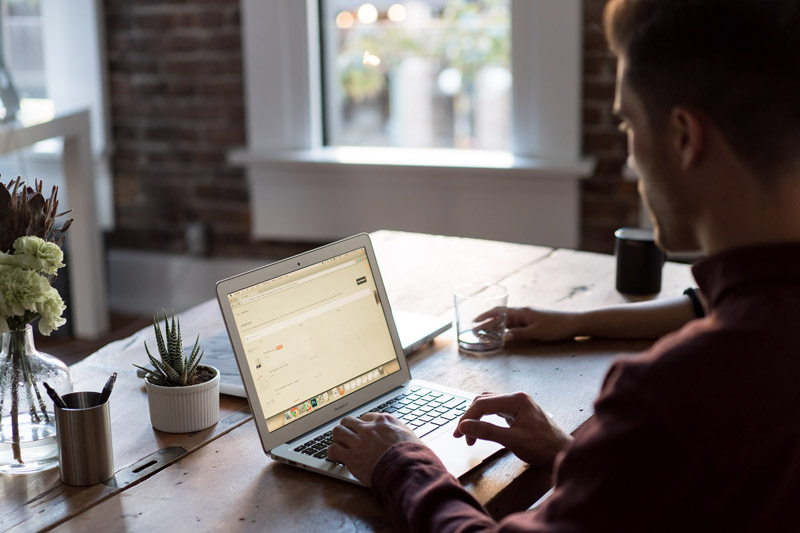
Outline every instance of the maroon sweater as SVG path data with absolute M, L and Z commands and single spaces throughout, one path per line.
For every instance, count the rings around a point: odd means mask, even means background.
M 372 477 L 373 488 L 385 504 L 395 529 L 415 531 L 477 531 L 482 530 L 579 532 L 800 531 L 800 341 L 794 336 L 800 329 L 800 243 L 732 250 L 704 260 L 692 269 L 709 305 L 707 316 L 658 341 L 651 349 L 637 357 L 617 360 L 609 371 L 595 405 L 595 416 L 582 427 L 571 446 L 557 458 L 555 492 L 537 511 L 512 515 L 497 524 L 442 466 L 425 446 L 407 443 L 394 446 L 379 460 Z

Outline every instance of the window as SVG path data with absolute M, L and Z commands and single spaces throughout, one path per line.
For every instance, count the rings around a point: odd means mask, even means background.
M 41 5 L 39 0 L 1 0 L 0 5 L 0 48 L 7 78 L 3 83 L 3 103 L 7 105 L 6 98 L 13 98 L 8 92 L 9 83 L 15 90 L 20 109 L 17 113 L 17 117 L 23 124 L 28 123 L 40 122 L 51 119 L 53 115 L 53 103 L 47 97 L 44 57 Z M 4 119 L 7 112 L 0 111 Z
M 511 150 L 511 63 L 510 0 L 395 0 L 371 3 L 355 0 L 322 0 L 321 31 L 323 42 L 323 85 L 326 145 L 467 148 Z
M 103 51 L 102 2 L 94 0 L 0 0 L 0 53 L 9 79 L 13 84 L 19 99 L 19 110 L 16 114 L 16 122 L 7 121 L 1 127 L 13 130 L 48 122 L 59 116 L 63 116 L 89 108 L 91 127 L 91 146 L 95 164 L 94 172 L 100 225 L 105 228 L 113 227 L 113 204 L 111 196 L 111 178 L 107 163 L 108 153 L 108 127 L 104 97 L 104 62 Z M 12 135 L 6 144 L 0 147 L 0 153 L 9 153 L 0 157 L 3 176 L 46 177 L 46 185 L 63 185 L 61 153 L 63 143 L 59 136 L 19 150 Z M 62 194 L 62 202 L 67 206 L 68 194 Z M 4 115 L 4 106 L 0 105 L 0 116 Z M 0 94 L 2 94 L 2 77 L 0 73 Z
M 93 151 L 96 155 L 105 151 L 106 137 L 105 111 L 103 99 L 101 55 L 102 32 L 98 21 L 102 19 L 102 10 L 97 0 L 0 0 L 0 50 L 4 64 L 20 100 L 20 110 L 16 117 L 22 126 L 26 126 L 52 120 L 56 114 L 62 114 L 85 108 L 91 109 Z
M 328 46 L 322 51 L 320 45 L 326 37 L 320 36 L 320 20 L 325 20 L 326 4 L 319 10 L 319 0 L 275 0 L 268 2 L 257 0 L 242 0 L 244 43 L 248 144 L 259 152 L 318 150 L 344 133 L 341 125 L 327 125 L 329 139 L 323 139 L 323 99 L 329 109 L 335 109 L 337 103 L 324 98 L 320 67 L 336 48 Z M 511 34 L 509 65 L 512 79 L 510 109 L 511 122 L 508 149 L 514 156 L 529 157 L 561 163 L 580 161 L 580 112 L 581 4 L 580 0 L 507 0 L 510 6 Z M 376 23 L 381 20 L 381 12 L 388 19 L 389 0 L 373 0 L 378 11 Z M 348 114 L 341 111 L 329 112 L 328 121 L 335 121 L 337 112 L 343 122 Z M 428 0 L 428 6 L 445 5 L 452 0 Z M 345 0 L 328 0 L 335 11 Z M 412 11 L 408 6 L 418 4 L 419 0 L 405 0 L 406 12 Z M 350 0 L 346 5 L 353 7 L 359 0 Z M 459 4 L 473 4 L 467 0 L 460 0 Z M 483 0 L 480 5 L 489 5 L 490 0 Z
M 506 0 L 511 28 L 509 60 L 509 132 L 502 149 L 470 149 L 493 147 L 484 140 L 477 112 L 467 113 L 466 126 L 451 119 L 426 123 L 437 125 L 424 130 L 425 143 L 405 132 L 405 145 L 396 140 L 391 108 L 382 107 L 398 96 L 388 72 L 383 81 L 388 89 L 373 94 L 369 119 L 358 118 L 352 104 L 359 98 L 337 96 L 330 88 L 337 71 L 325 68 L 348 43 L 334 22 L 342 10 L 355 19 L 362 4 L 369 2 L 376 10 L 364 16 L 375 20 L 369 31 L 389 30 L 391 5 L 404 4 L 407 19 L 421 0 L 242 0 L 247 137 L 248 147 L 230 153 L 230 162 L 247 167 L 250 195 L 252 236 L 265 239 L 330 240 L 359 232 L 384 228 L 572 247 L 577 246 L 579 227 L 579 179 L 590 174 L 595 163 L 580 156 L 581 0 Z M 448 7 L 503 6 L 499 0 L 427 0 L 430 24 L 441 24 Z M 452 65 L 432 54 L 426 101 L 411 104 L 428 106 L 432 100 L 446 98 L 438 83 L 441 72 Z M 385 59 L 367 49 L 366 63 L 371 64 Z M 321 32 L 321 19 L 336 29 Z M 352 58 L 364 65 L 363 50 Z M 374 38 L 385 47 L 385 34 Z M 361 140 L 361 146 L 339 146 Z M 435 112 L 445 115 L 445 105 Z

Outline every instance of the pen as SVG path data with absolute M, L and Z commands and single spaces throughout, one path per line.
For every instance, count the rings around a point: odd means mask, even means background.
M 115 371 L 109 378 L 106 383 L 102 391 L 97 405 L 101 405 L 108 400 L 117 376 Z
M 51 398 L 53 400 L 54 404 L 63 409 L 68 408 L 63 400 L 53 388 L 49 386 L 48 382 L 42 382 L 48 394 Z

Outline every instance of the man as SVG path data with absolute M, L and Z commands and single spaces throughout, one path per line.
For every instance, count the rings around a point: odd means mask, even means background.
M 462 418 L 456 436 L 496 440 L 533 465 L 555 469 L 555 491 L 546 504 L 533 512 L 515 514 L 496 524 L 403 425 L 388 415 L 370 414 L 361 419 L 346 419 L 336 428 L 328 456 L 344 463 L 384 501 L 396 528 L 413 530 L 604 531 L 800 531 L 800 513 L 796 509 L 800 486 L 800 352 L 793 334 L 800 322 L 800 0 L 611 0 L 605 10 L 605 29 L 619 61 L 615 110 L 628 137 L 631 163 L 640 176 L 640 192 L 651 215 L 660 247 L 672 252 L 701 248 L 708 256 L 692 269 L 707 302 L 708 315 L 665 337 L 636 358 L 617 361 L 610 370 L 595 405 L 595 415 L 573 439 L 559 430 L 527 395 L 480 396 Z M 510 428 L 503 428 L 479 421 L 485 413 L 511 414 Z

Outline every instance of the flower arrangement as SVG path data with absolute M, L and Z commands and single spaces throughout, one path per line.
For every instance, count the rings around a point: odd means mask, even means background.
M 66 306 L 57 290 L 52 285 L 58 269 L 64 267 L 62 246 L 72 218 L 57 228 L 55 220 L 66 213 L 58 213 L 57 186 L 46 200 L 42 192 L 42 183 L 37 180 L 34 188 L 27 187 L 25 182 L 18 178 L 6 184 L 0 183 L 0 333 L 2 337 L 2 350 L 0 354 L 0 406 L 2 429 L 0 433 L 0 447 L 12 451 L 0 455 L 0 473 L 27 473 L 49 468 L 57 464 L 54 418 L 42 390 L 42 382 L 47 381 L 62 394 L 72 392 L 72 377 L 66 365 L 57 359 L 37 351 L 34 344 L 31 324 L 38 319 L 39 332 L 48 335 L 67 321 L 62 316 Z
M 34 190 L 26 186 L 19 177 L 0 188 L 0 332 L 22 329 L 40 317 L 39 331 L 46 336 L 66 322 L 61 316 L 66 306 L 52 285 L 57 270 L 64 266 L 61 247 L 72 219 L 67 220 L 60 228 L 55 228 L 55 219 L 69 212 L 58 213 L 57 187 L 53 187 L 50 197 L 46 201 L 42 193 L 42 183 L 37 180 Z
M 51 285 L 47 275 L 53 275 L 57 269 L 63 267 L 63 253 L 57 245 L 34 236 L 18 237 L 13 243 L 14 254 L 0 252 L 0 332 L 22 329 L 25 325 L 40 317 L 39 329 L 42 334 L 48 335 L 66 322 L 61 316 L 65 308 L 65 304 L 59 294 Z

